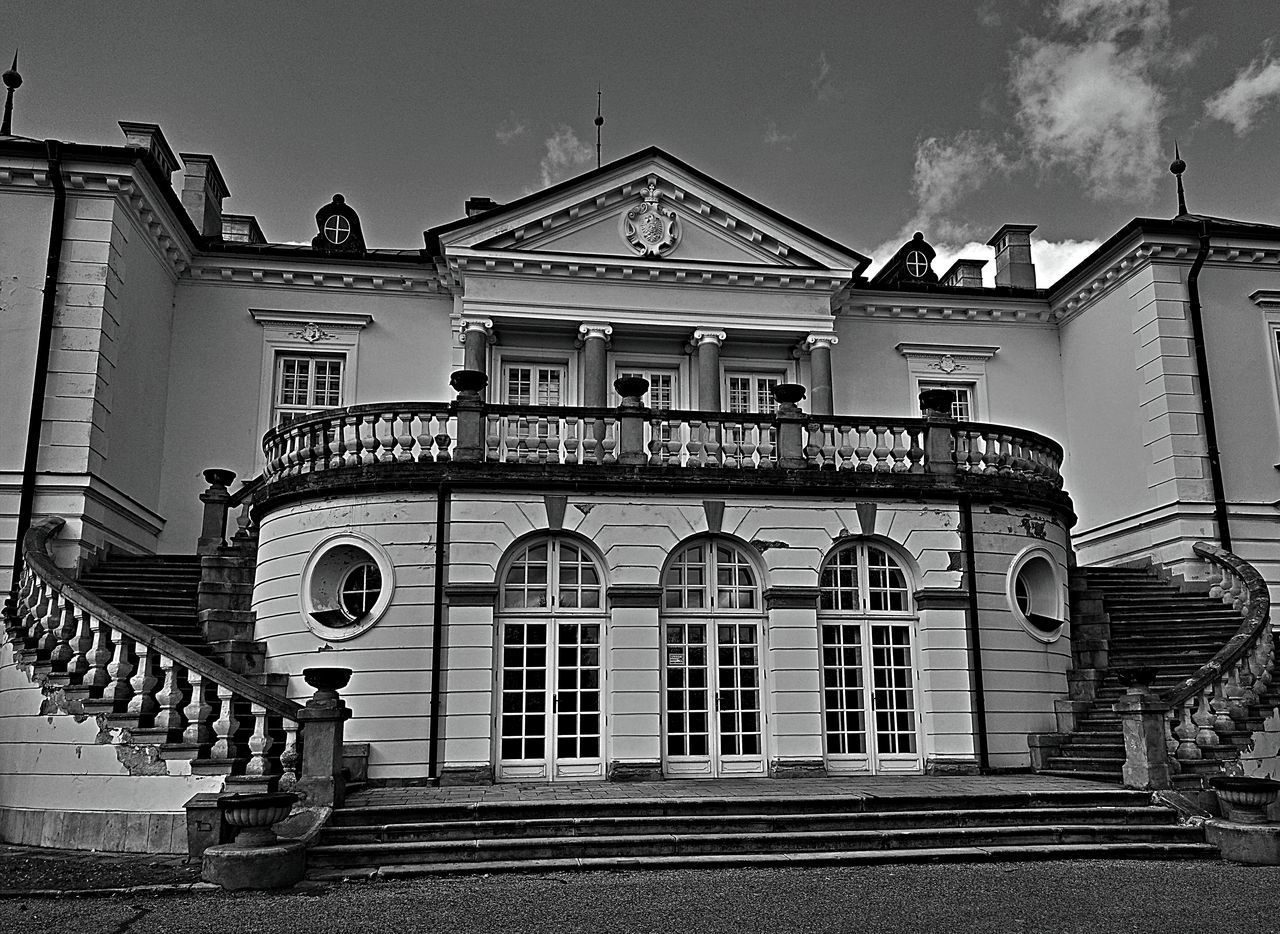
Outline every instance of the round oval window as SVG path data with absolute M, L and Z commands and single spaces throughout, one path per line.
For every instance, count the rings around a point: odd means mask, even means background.
M 1063 625 L 1060 586 L 1053 566 L 1047 557 L 1039 554 L 1032 554 L 1016 566 L 1011 588 L 1012 603 L 1021 622 L 1038 638 L 1050 641 L 1057 638 Z
M 312 552 L 303 570 L 300 595 L 304 622 L 315 634 L 326 639 L 344 640 L 356 637 L 374 625 L 387 610 L 394 585 L 392 563 L 380 545 L 354 533 L 344 533 L 326 540 Z

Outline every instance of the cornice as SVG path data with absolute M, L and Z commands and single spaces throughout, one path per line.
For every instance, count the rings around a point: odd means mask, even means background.
M 820 269 L 745 264 L 685 263 L 669 260 L 646 261 L 638 258 L 521 253 L 457 248 L 451 250 L 450 265 L 458 271 L 458 281 L 470 271 L 496 275 L 595 279 L 599 280 L 749 288 L 771 288 L 832 293 L 844 288 L 852 279 L 852 269 Z
M 127 166 L 114 171 L 98 167 L 87 168 L 74 162 L 65 162 L 63 166 L 63 180 L 69 196 L 96 196 L 112 198 L 147 237 L 147 241 L 157 257 L 174 275 L 180 274 L 188 267 L 191 257 L 191 246 L 180 219 L 175 216 L 149 178 L 140 178 Z M 53 192 L 47 163 L 31 160 L 0 166 L 0 188 Z
M 838 315 L 869 318 L 911 319 L 1000 324 L 1022 324 L 1043 326 L 1050 323 L 1050 313 L 1047 303 L 982 301 L 980 296 L 941 296 L 887 293 L 879 296 L 865 298 L 860 294 L 851 294 L 837 311 Z
M 192 281 L 251 287 L 270 287 L 292 289 L 333 289 L 357 292 L 398 292 L 416 294 L 441 294 L 446 292 L 434 272 L 424 268 L 421 272 L 406 273 L 403 268 L 389 268 L 384 271 L 365 268 L 334 268 L 337 264 L 327 264 L 329 268 L 321 269 L 290 264 L 264 262 L 261 258 L 250 261 L 238 257 L 207 254 L 195 257 L 185 277 Z

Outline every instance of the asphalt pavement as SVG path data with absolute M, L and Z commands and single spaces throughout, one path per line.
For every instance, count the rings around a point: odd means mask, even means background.
M 85 934 L 296 932 L 303 934 L 405 931 L 476 932 L 565 932 L 744 934 L 751 932 L 859 932 L 929 934 L 1016 932 L 1094 934 L 1121 932 L 1193 931 L 1203 934 L 1280 932 L 1280 867 L 1245 867 L 1217 861 L 1134 861 L 1082 860 L 1069 862 L 897 865 L 792 869 L 726 869 L 478 876 L 313 885 L 281 893 L 204 893 L 113 897 L 10 898 L 0 903 L 0 931 L 64 930 Z

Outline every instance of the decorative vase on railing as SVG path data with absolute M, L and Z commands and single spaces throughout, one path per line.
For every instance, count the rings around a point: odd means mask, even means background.
M 1210 785 L 1217 794 L 1220 804 L 1225 805 L 1224 810 L 1228 819 L 1238 823 L 1258 824 L 1268 822 L 1268 810 L 1275 801 L 1280 790 L 1280 782 L 1264 778 L 1225 776 L 1210 778 Z

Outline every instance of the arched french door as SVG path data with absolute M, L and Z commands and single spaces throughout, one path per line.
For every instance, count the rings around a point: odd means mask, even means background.
M 743 548 L 729 539 L 704 538 L 682 546 L 671 558 L 664 571 L 662 605 L 664 713 L 663 757 L 664 773 L 672 777 L 754 776 L 765 774 L 765 727 L 763 709 L 761 584 L 758 569 Z
M 839 546 L 826 560 L 820 575 L 819 625 L 821 629 L 826 756 L 828 772 L 903 772 L 920 770 L 914 643 L 916 625 L 910 577 L 901 561 L 889 550 L 871 541 L 854 541 Z
M 545 536 L 519 546 L 502 566 L 499 589 L 496 754 L 495 776 L 499 780 L 542 780 L 603 778 L 604 774 L 604 670 L 602 661 L 605 626 L 604 578 L 598 563 L 582 545 L 564 536 Z

